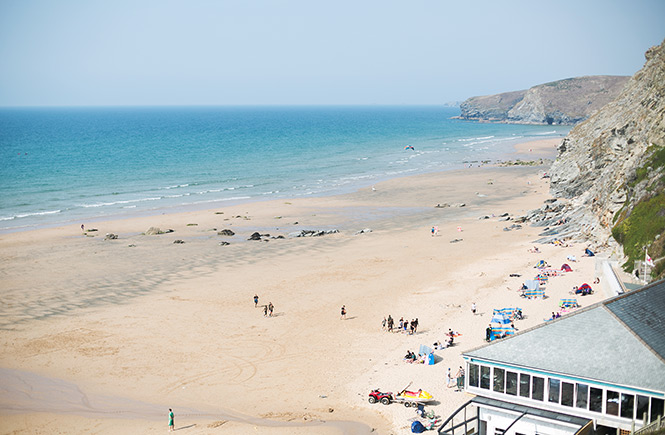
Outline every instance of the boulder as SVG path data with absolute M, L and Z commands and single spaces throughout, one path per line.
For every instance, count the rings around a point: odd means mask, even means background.
M 177 244 L 184 244 L 185 242 L 186 241 L 179 239 L 177 239 L 172 243 Z
M 145 233 L 145 235 L 154 235 L 163 234 L 164 232 L 160 229 L 156 227 L 150 227 Z
M 107 233 L 105 236 L 105 240 L 114 240 L 118 239 L 118 235 L 117 235 L 113 233 Z
M 228 229 L 226 229 L 219 231 L 217 234 L 221 236 L 234 236 L 235 234 L 232 230 Z

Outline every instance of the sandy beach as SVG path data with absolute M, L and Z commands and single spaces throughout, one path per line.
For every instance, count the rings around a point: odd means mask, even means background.
M 520 306 L 527 318 L 514 324 L 520 330 L 542 323 L 576 284 L 594 281 L 595 258 L 582 257 L 585 246 L 539 246 L 540 254 L 528 252 L 541 229 L 527 225 L 515 228 L 500 215 L 516 217 L 541 206 L 548 197 L 549 179 L 542 177 L 548 166 L 474 166 L 461 170 L 397 178 L 346 195 L 237 205 L 209 210 L 85 224 L 86 233 L 78 225 L 1 235 L 2 313 L 0 317 L 0 433 L 160 433 L 166 430 L 168 409 L 173 407 L 178 433 L 207 434 L 259 433 L 276 434 L 407 433 L 414 410 L 398 405 L 368 404 L 368 393 L 375 388 L 396 392 L 410 383 L 431 393 L 437 401 L 431 408 L 444 419 L 470 397 L 445 386 L 446 369 L 455 373 L 462 364 L 461 352 L 483 344 L 485 330 L 495 308 Z M 518 296 L 521 283 L 535 276 L 534 264 L 541 259 L 558 269 L 570 254 L 578 257 L 571 272 L 548 281 L 545 300 L 527 300 Z M 444 340 L 449 327 L 461 334 L 452 348 L 436 351 L 436 365 L 403 363 L 405 351 Z M 514 159 L 531 160 L 555 157 L 560 138 L 517 145 Z M 419 319 L 417 334 L 390 333 L 381 329 L 383 317 Z M 301 230 L 339 230 L 319 237 L 288 237 Z M 594 294 L 578 299 L 583 307 L 604 299 L 601 283 Z M 143 235 L 151 227 L 174 231 L 157 235 Z M 266 317 L 262 306 L 273 303 L 274 315 Z M 264 235 L 260 241 L 247 240 L 254 231 Z M 234 236 L 217 235 L 224 228 L 234 231 Z M 342 305 L 347 309 L 346 319 L 339 318 Z M 105 240 L 106 233 L 118 235 L 117 239 Z M 479 312 L 470 312 L 475 301 Z

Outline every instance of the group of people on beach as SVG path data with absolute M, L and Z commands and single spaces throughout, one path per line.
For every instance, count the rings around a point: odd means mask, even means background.
M 263 305 L 264 318 L 265 317 L 273 317 L 274 309 L 274 305 L 270 301 L 267 305 Z M 256 293 L 253 298 L 254 304 L 256 309 L 258 307 L 259 297 Z
M 388 317 L 383 319 L 382 324 L 382 329 L 389 332 L 400 332 L 407 333 L 410 335 L 417 333 L 418 323 L 419 325 L 418 317 L 410 321 L 406 320 L 402 316 L 399 320 L 399 322 L 396 326 L 394 320 L 390 314 Z

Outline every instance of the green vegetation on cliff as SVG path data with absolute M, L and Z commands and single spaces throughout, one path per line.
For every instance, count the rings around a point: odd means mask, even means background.
M 612 230 L 612 235 L 623 247 L 624 254 L 629 258 L 623 266 L 626 271 L 633 272 L 635 260 L 644 260 L 644 248 L 648 246 L 648 253 L 654 259 L 665 257 L 665 147 L 652 146 L 647 149 L 646 154 L 650 154 L 643 164 L 635 170 L 635 175 L 628 185 L 632 192 L 643 184 L 641 200 L 633 205 L 629 199 L 615 215 L 615 225 Z M 653 278 L 659 278 L 665 274 L 665 261 L 657 263 L 652 272 Z
M 628 217 L 619 221 L 612 230 L 612 236 L 623 246 L 624 253 L 629 259 L 623 266 L 626 271 L 632 272 L 634 267 L 634 260 L 644 260 L 644 247 L 650 245 L 649 253 L 652 258 L 657 258 L 663 256 L 663 244 L 661 240 L 665 241 L 665 197 L 665 191 L 660 193 L 635 205 Z M 657 238 L 656 243 L 652 243 Z

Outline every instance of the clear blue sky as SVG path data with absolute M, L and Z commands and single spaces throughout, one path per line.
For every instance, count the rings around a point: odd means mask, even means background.
M 573 0 L 551 1 L 345 0 L 326 1 L 306 0 L 181 0 L 79 0 L 0 0 L 0 106 L 31 105 L 129 105 L 346 104 L 439 104 L 468 97 L 520 89 L 563 78 L 594 74 L 632 75 L 644 65 L 644 51 L 665 39 L 665 0 Z

